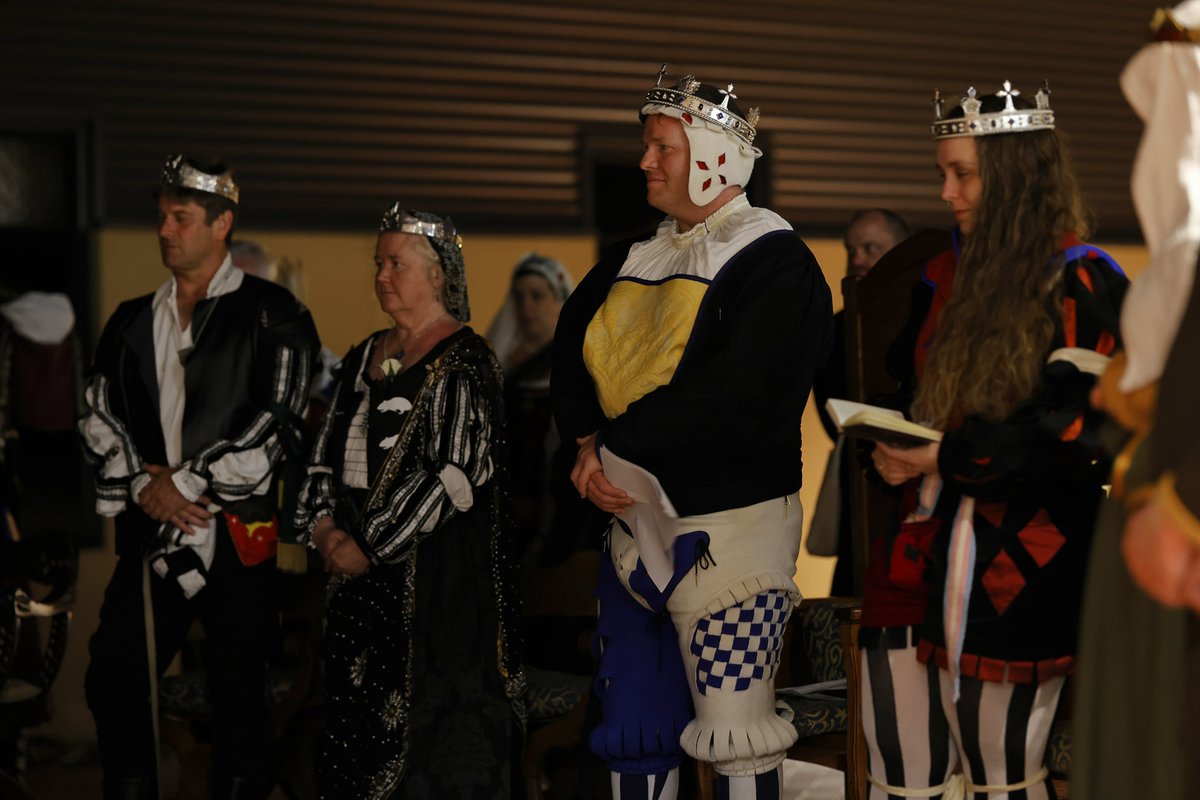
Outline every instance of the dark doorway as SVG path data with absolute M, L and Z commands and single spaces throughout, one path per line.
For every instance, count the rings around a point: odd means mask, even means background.
M 30 292 L 66 295 L 75 316 L 74 330 L 58 341 L 41 340 L 45 329 L 35 335 L 11 313 L 0 314 L 0 407 L 4 442 L 2 462 L 5 507 L 11 512 L 27 550 L 57 549 L 68 541 L 99 545 L 101 529 L 94 508 L 91 480 L 83 463 L 75 425 L 82 397 L 82 374 L 91 351 L 92 306 L 90 225 L 95 215 L 93 126 L 74 120 L 25 118 L 14 112 L 0 129 L 0 305 L 31 298 Z

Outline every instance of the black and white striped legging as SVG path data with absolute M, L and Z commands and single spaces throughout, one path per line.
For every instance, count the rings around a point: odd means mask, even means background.
M 950 676 L 933 663 L 919 663 L 910 628 L 892 629 L 864 629 L 860 638 L 862 649 L 863 726 L 869 753 L 870 800 L 898 800 L 909 797 L 940 798 L 961 754 L 968 800 L 1052 800 L 1056 796 L 1042 762 L 1064 679 L 1060 677 L 1034 684 L 999 683 L 961 677 L 959 701 L 952 703 Z

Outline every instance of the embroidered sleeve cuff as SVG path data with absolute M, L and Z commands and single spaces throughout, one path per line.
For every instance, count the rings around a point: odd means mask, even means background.
M 97 498 L 96 505 L 96 513 L 105 517 L 114 517 L 125 510 L 127 503 L 123 500 L 109 500 L 101 498 Z
M 331 518 L 334 515 L 330 509 L 321 509 L 315 512 L 311 522 L 301 533 L 300 542 L 306 544 L 309 549 L 317 549 L 313 534 L 316 529 L 322 520 L 327 518 Z
M 1194 547 L 1200 548 L 1200 521 L 1192 510 L 1185 504 L 1176 491 L 1176 477 L 1174 472 L 1168 471 L 1160 479 L 1156 488 L 1155 495 L 1162 503 L 1165 510 L 1178 527 L 1188 536 Z
M 240 499 L 252 494 L 257 495 L 265 494 L 272 486 L 271 477 L 274 465 L 269 453 L 276 441 L 276 437 L 271 437 L 271 441 L 265 446 L 227 453 L 209 464 L 208 471 L 209 478 L 203 489 L 211 488 L 221 496 L 231 500 Z
M 461 469 L 453 465 L 446 465 L 439 474 L 439 479 L 452 503 L 458 511 L 465 512 L 473 506 L 473 487 L 466 475 Z
M 130 496 L 136 504 L 140 506 L 140 493 L 148 485 L 151 480 L 151 476 L 145 472 L 141 472 L 132 478 L 130 484 Z M 100 503 L 98 500 L 97 507 L 98 512 L 107 516 L 100 508 Z M 121 502 L 119 511 L 123 509 L 125 504 Z
M 190 470 L 189 465 L 185 463 L 171 476 L 176 487 L 185 498 L 194 504 L 204 494 L 208 487 L 208 482 L 203 478 Z

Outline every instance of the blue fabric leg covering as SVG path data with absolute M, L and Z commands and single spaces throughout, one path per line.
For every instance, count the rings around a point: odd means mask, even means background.
M 781 767 L 772 771 L 757 775 L 732 777 L 718 774 L 717 785 L 717 800 L 781 800 Z
M 612 800 L 676 800 L 678 793 L 679 774 L 677 767 L 669 771 L 650 775 L 640 775 L 612 773 Z
M 674 572 L 666 587 L 660 592 L 646 571 L 643 563 L 639 557 L 636 566 L 629 578 L 629 587 L 642 597 L 654 612 L 661 613 L 665 612 L 666 604 L 678 583 L 699 563 L 700 568 L 707 569 L 710 564 L 716 565 L 709 552 L 710 537 L 706 531 L 695 531 L 678 535 L 672 544 Z M 627 533 L 632 534 L 624 523 L 618 519 L 617 521 Z
M 594 644 L 599 648 L 599 663 L 595 691 L 601 702 L 602 721 L 589 735 L 589 746 L 614 772 L 644 776 L 670 772 L 685 757 L 680 744 L 680 734 L 693 717 L 691 698 L 676 631 L 669 616 L 652 613 L 637 603 L 620 583 L 610 559 L 603 557 L 596 592 L 601 607 Z

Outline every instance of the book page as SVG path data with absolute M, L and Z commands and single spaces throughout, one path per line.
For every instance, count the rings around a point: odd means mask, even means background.
M 839 429 L 851 418 L 856 414 L 863 411 L 872 410 L 904 421 L 904 415 L 897 410 L 878 407 L 843 399 L 829 398 L 826 404 L 827 411 Z
M 843 400 L 830 399 L 826 405 L 835 423 L 845 435 L 885 443 L 893 447 L 908 448 L 921 446 L 942 440 L 942 432 L 907 420 L 900 411 Z
M 635 541 L 641 561 L 653 583 L 660 591 L 664 591 L 674 572 L 673 555 L 673 543 L 676 536 L 678 515 L 658 480 L 652 473 L 633 463 L 621 458 L 601 445 L 600 456 L 606 478 L 615 486 L 625 491 L 634 501 L 634 505 L 617 515 L 630 530 Z

